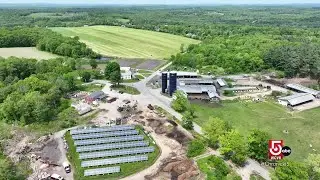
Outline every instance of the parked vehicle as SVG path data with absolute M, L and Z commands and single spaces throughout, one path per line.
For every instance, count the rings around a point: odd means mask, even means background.
M 64 178 L 57 174 L 52 174 L 51 177 L 52 180 L 64 180 Z
M 64 162 L 63 164 L 64 170 L 65 168 L 66 173 L 70 173 L 71 171 L 71 167 L 69 163 L 68 162 Z

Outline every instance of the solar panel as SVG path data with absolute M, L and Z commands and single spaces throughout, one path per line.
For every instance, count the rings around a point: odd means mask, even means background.
M 79 155 L 79 159 L 92 159 L 97 158 L 110 157 L 115 156 L 130 155 L 137 154 L 150 153 L 154 151 L 154 147 L 152 146 L 148 147 L 143 147 L 127 149 L 114 150 L 108 151 L 102 151 L 86 153 L 80 153 Z
M 143 140 L 144 138 L 144 136 L 142 135 L 134 135 L 132 136 L 113 137 L 107 138 L 96 139 L 78 140 L 74 141 L 74 144 L 77 146 L 89 145 L 102 144 L 118 142 L 135 141 L 139 140 Z
M 131 142 L 118 143 L 104 144 L 98 145 L 84 146 L 80 146 L 76 148 L 76 152 L 80 153 L 81 152 L 85 152 L 96 151 L 103 150 L 118 149 L 125 148 L 140 147 L 144 147 L 149 145 L 149 142 L 145 141 L 135 141 Z
M 120 131 L 124 131 L 127 130 L 134 129 L 134 126 L 130 125 L 118 125 L 116 126 L 112 126 L 110 127 L 108 126 L 96 128 L 79 129 L 74 129 L 70 131 L 71 136 L 72 135 L 79 134 L 96 133 L 101 132 Z
M 138 131 L 136 130 L 128 130 L 126 131 L 118 131 L 106 132 L 96 133 L 86 134 L 82 134 L 72 135 L 72 137 L 74 140 L 91 139 L 97 138 L 110 137 L 119 136 L 134 135 L 138 134 Z
M 92 160 L 88 161 L 84 161 L 81 163 L 81 167 L 88 167 L 97 166 L 108 165 L 115 164 L 126 163 L 133 162 L 146 161 L 148 160 L 148 156 L 146 155 L 138 155 L 136 156 L 129 156 L 113 158 L 106 159 Z
M 120 172 L 120 166 L 116 166 L 112 167 L 102 168 L 93 169 L 85 170 L 84 172 L 84 176 L 88 176 L 101 175 L 107 174 L 116 173 Z

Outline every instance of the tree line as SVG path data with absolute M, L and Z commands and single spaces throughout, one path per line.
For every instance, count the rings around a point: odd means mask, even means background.
M 88 57 L 89 58 L 99 58 L 100 55 L 94 52 L 83 43 L 79 42 L 79 37 L 66 37 L 53 31 L 49 29 L 41 28 L 33 28 L 18 27 L 14 28 L 0 28 L 0 48 L 7 47 L 34 47 L 36 46 L 38 50 L 50 52 L 54 54 L 76 58 Z

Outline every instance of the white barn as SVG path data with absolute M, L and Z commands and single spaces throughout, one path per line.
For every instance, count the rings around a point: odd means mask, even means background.
M 283 97 L 282 97 L 278 99 L 279 104 L 286 106 L 295 106 L 309 102 L 314 100 L 315 98 L 312 94 L 306 93 L 297 93 L 289 96 Z

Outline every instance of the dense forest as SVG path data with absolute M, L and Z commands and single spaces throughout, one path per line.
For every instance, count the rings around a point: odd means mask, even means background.
M 128 6 L 110 6 L 82 7 L 80 6 L 76 8 L 64 7 L 59 8 L 55 7 L 48 8 L 44 7 L 39 8 L 31 7 L 19 7 L 9 7 L 0 9 L 0 26 L 40 26 L 44 27 L 61 26 L 105 25 L 118 25 L 125 24 L 134 27 L 153 30 L 158 27 L 160 30 L 167 25 L 196 25 L 221 24 L 265 26 L 280 26 L 303 27 L 320 27 L 319 21 L 320 21 L 318 13 L 320 7 L 304 6 L 306 7 L 262 6 L 202 6 L 195 7 L 187 6 L 138 6 L 134 7 Z
M 87 57 L 92 58 L 96 58 L 100 56 L 100 55 L 94 52 L 83 43 L 79 42 L 79 38 L 77 37 L 72 38 L 63 36 L 48 29 L 42 28 L 28 28 L 19 27 L 15 28 L 0 28 L 0 48 L 5 47 L 32 47 L 36 46 L 40 50 L 49 52 L 63 56 L 66 56 L 76 58 Z

